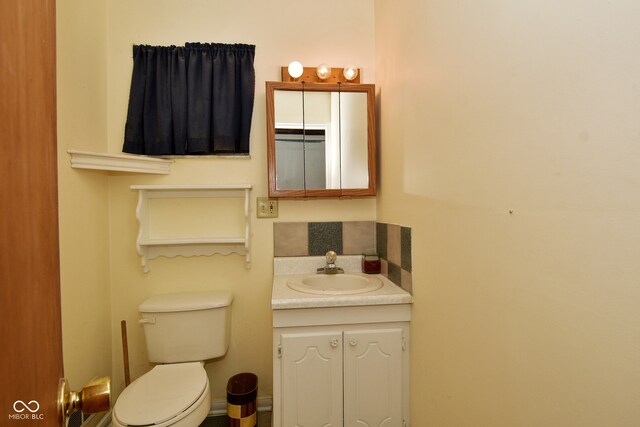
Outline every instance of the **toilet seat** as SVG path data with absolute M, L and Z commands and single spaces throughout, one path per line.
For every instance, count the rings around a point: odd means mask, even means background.
M 209 384 L 206 372 L 201 362 L 191 362 L 175 364 L 158 365 L 125 388 L 115 404 L 113 412 L 114 420 L 116 425 L 131 426 L 142 426 L 147 425 L 166 426 L 175 424 L 195 411 L 203 413 L 202 420 L 210 410 Z

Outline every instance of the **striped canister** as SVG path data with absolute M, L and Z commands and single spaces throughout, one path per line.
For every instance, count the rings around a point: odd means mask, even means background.
M 227 405 L 228 427 L 255 427 L 257 422 L 257 406 L 256 402 L 257 394 L 257 384 L 258 380 L 256 375 L 252 373 L 242 373 L 232 376 L 229 380 L 227 386 Z

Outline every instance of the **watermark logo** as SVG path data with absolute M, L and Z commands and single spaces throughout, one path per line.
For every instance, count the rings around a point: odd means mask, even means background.
M 44 418 L 44 414 L 38 412 L 40 408 L 39 402 L 32 400 L 26 403 L 22 400 L 18 400 L 13 403 L 13 407 L 14 413 L 8 416 L 10 420 L 41 420 Z
M 14 402 L 13 407 L 14 411 L 18 413 L 21 413 L 27 410 L 32 413 L 34 413 L 38 411 L 40 406 L 38 402 L 34 400 L 32 400 L 27 403 L 21 400 L 16 400 L 18 401 Z

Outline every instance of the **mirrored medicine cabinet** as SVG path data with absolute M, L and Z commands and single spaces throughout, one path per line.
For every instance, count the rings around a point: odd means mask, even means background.
M 266 82 L 269 197 L 345 197 L 372 196 L 376 194 L 375 92 L 374 84 L 278 82 Z

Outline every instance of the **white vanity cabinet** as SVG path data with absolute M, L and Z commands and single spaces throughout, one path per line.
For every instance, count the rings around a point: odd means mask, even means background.
M 282 410 L 282 426 L 335 426 L 342 425 L 343 388 L 342 337 L 342 331 L 331 329 L 325 331 L 313 332 L 283 332 L 280 336 L 279 352 L 281 372 L 282 392 L 281 406 Z
M 351 426 L 403 426 L 402 407 L 402 387 L 403 383 L 402 362 L 404 340 L 406 331 L 400 328 L 365 330 L 344 331 L 344 425 Z
M 273 310 L 274 326 L 273 332 L 274 346 L 274 394 L 273 427 L 354 427 L 358 426 L 403 427 L 409 425 L 409 332 L 410 304 L 329 307 Z

